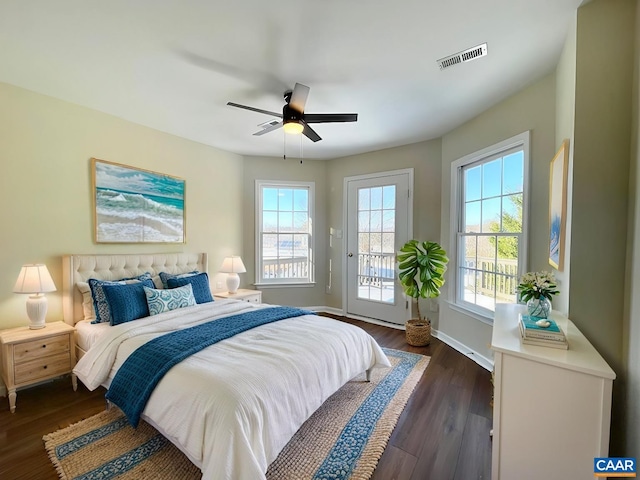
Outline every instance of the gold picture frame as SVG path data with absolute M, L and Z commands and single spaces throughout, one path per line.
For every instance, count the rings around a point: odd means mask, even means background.
M 186 243 L 186 183 L 184 179 L 156 172 L 98 159 L 91 158 L 94 234 L 95 243 Z
M 565 139 L 550 163 L 549 212 L 549 225 L 550 229 L 549 236 L 549 264 L 561 272 L 563 268 L 565 244 L 566 228 L 567 183 L 569 150 L 569 140 Z

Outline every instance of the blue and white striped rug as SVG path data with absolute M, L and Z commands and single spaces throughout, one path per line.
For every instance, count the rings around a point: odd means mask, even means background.
M 339 479 L 361 480 L 370 478 L 383 452 L 401 413 L 412 392 L 429 362 L 429 357 L 390 349 L 384 349 L 393 365 L 392 369 L 374 369 L 370 383 L 363 382 L 364 375 L 349 382 L 325 402 L 300 429 L 270 466 L 267 475 L 268 480 Z M 104 480 L 115 478 L 119 480 L 132 479 L 189 480 L 201 478 L 201 473 L 181 452 L 145 422 L 141 422 L 137 430 L 130 428 L 121 412 L 114 408 L 44 437 L 45 447 L 61 479 Z

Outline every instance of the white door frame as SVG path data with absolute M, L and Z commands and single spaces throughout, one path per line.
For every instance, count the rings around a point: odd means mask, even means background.
M 413 210 L 414 188 L 414 168 L 406 168 L 395 170 L 371 173 L 367 174 L 344 177 L 343 182 L 343 219 L 342 224 L 344 235 L 343 235 L 341 264 L 342 268 L 342 314 L 347 317 L 348 287 L 348 271 L 346 258 L 347 258 L 349 228 L 348 221 L 348 183 L 352 181 L 364 180 L 395 175 L 407 174 L 409 178 L 409 200 L 407 203 L 407 239 L 413 239 Z M 412 305 L 410 304 L 406 310 L 407 314 L 406 321 L 411 318 Z

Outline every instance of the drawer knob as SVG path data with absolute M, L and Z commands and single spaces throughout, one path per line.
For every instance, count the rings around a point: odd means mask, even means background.
M 41 348 L 46 348 L 46 344 L 45 344 L 41 346 L 43 347 Z
M 47 369 L 47 365 L 46 365 L 42 368 Z

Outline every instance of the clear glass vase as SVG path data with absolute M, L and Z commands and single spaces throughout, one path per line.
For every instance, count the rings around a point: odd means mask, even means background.
M 527 307 L 529 315 L 535 317 L 544 318 L 548 318 L 551 311 L 551 301 L 544 297 L 540 297 L 539 299 L 533 298 L 527 301 Z

